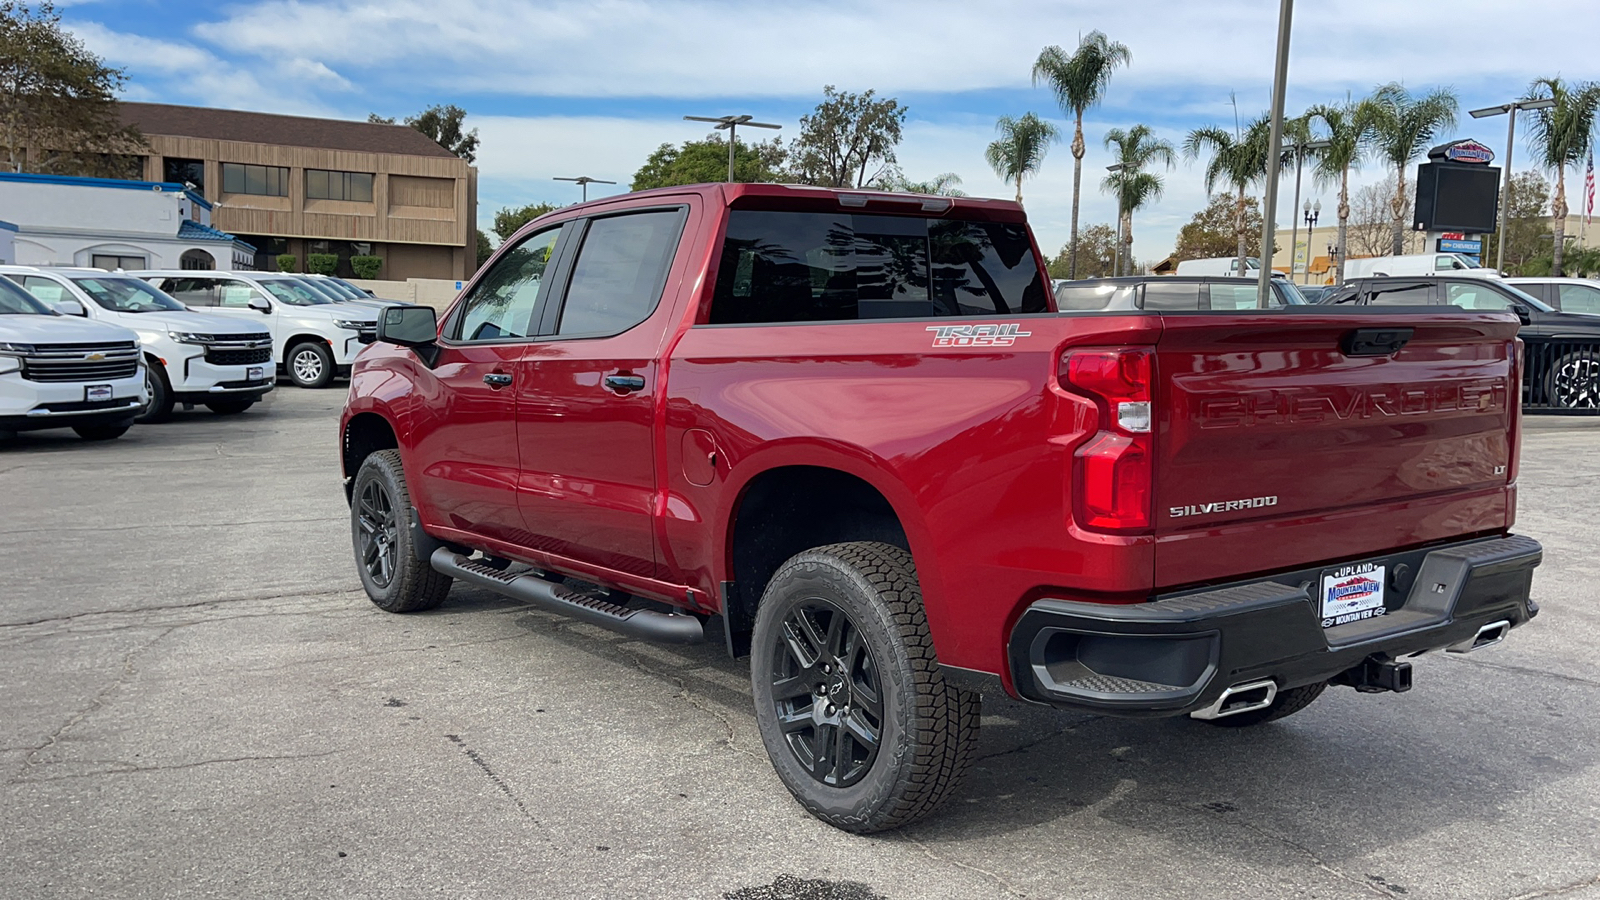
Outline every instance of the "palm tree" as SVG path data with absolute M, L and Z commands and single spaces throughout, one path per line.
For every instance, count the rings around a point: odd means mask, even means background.
M 989 145 L 986 151 L 986 159 L 997 175 L 1008 182 L 1014 180 L 1017 188 L 1016 201 L 1022 203 L 1022 186 L 1024 177 L 1037 173 L 1051 144 L 1060 141 L 1060 131 L 1031 112 L 1016 118 L 1001 115 L 996 126 L 1001 137 Z
M 1440 132 L 1454 128 L 1458 109 L 1457 99 L 1449 88 L 1439 88 L 1421 96 L 1413 96 L 1398 82 L 1379 87 L 1365 103 L 1370 104 L 1368 142 L 1374 152 L 1397 171 L 1396 193 L 1391 202 L 1392 218 L 1392 252 L 1399 256 L 1404 250 L 1406 199 L 1406 170 L 1413 161 L 1427 150 Z
M 1155 137 L 1147 126 L 1139 124 L 1125 131 L 1117 127 L 1109 131 L 1104 140 L 1105 147 L 1116 149 L 1118 170 L 1111 173 L 1102 183 L 1102 190 L 1117 197 L 1120 213 L 1124 247 L 1121 255 L 1130 274 L 1133 268 L 1131 251 L 1132 239 L 1131 225 L 1133 212 L 1160 198 L 1164 185 L 1161 176 L 1143 170 L 1152 163 L 1161 162 L 1170 170 L 1175 163 L 1175 150 L 1170 142 Z
M 1131 63 L 1131 52 L 1125 45 L 1109 40 L 1104 33 L 1097 30 L 1081 37 L 1077 50 L 1069 56 L 1061 47 L 1054 45 L 1044 48 L 1033 66 L 1032 75 L 1034 86 L 1044 81 L 1055 94 L 1060 109 L 1075 120 L 1074 135 L 1071 147 L 1074 166 L 1070 242 L 1069 277 L 1074 277 L 1078 244 L 1078 229 L 1082 163 L 1085 152 L 1082 123 L 1084 112 L 1102 101 L 1114 68 Z
M 1565 175 L 1567 167 L 1582 161 L 1594 146 L 1594 131 L 1597 112 L 1600 108 L 1600 85 L 1590 82 L 1564 83 L 1560 77 L 1534 79 L 1524 100 L 1554 100 L 1554 107 L 1533 111 L 1529 142 L 1541 165 L 1556 172 L 1556 189 L 1552 198 L 1553 235 L 1552 276 L 1563 275 L 1564 229 L 1568 208 L 1565 195 Z
M 1235 189 L 1237 196 L 1235 225 L 1237 238 L 1238 271 L 1241 276 L 1248 274 L 1246 259 L 1245 211 L 1247 207 L 1246 192 L 1250 185 L 1265 178 L 1268 167 L 1268 146 L 1270 142 L 1270 122 L 1266 115 L 1254 119 L 1240 134 L 1212 126 L 1191 131 L 1184 141 L 1183 152 L 1186 158 L 1193 160 L 1209 149 L 1211 156 L 1206 168 L 1204 184 L 1209 195 L 1220 181 Z M 1270 250 L 1263 249 L 1263 257 L 1270 257 Z
M 1364 140 L 1373 111 L 1364 103 L 1355 103 L 1347 99 L 1343 105 L 1314 105 L 1306 114 L 1307 120 L 1320 125 L 1320 138 L 1330 144 L 1315 154 L 1313 170 L 1318 183 L 1324 186 L 1337 182 L 1339 189 L 1335 284 L 1342 283 L 1347 252 L 1347 230 L 1350 213 L 1349 196 L 1349 173 L 1358 168 L 1365 149 Z

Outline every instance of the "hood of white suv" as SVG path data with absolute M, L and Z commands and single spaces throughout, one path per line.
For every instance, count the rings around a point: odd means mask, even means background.
M 269 331 L 266 316 L 260 316 L 261 322 L 193 311 L 164 310 L 131 314 L 122 320 L 128 327 L 155 330 L 173 330 L 186 332 L 232 336 L 250 334 L 262 334 Z
M 0 318 L 0 342 L 30 344 L 113 342 L 139 342 L 135 332 L 121 326 L 69 316 L 32 315 L 26 314 L 2 314 Z

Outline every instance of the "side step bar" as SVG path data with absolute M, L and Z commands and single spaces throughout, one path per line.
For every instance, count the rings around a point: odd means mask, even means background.
M 467 583 L 636 638 L 666 643 L 691 644 L 704 642 L 703 622 L 693 615 L 664 613 L 652 610 L 630 609 L 605 600 L 582 594 L 530 574 L 506 573 L 441 546 L 431 554 L 430 563 L 435 570 Z

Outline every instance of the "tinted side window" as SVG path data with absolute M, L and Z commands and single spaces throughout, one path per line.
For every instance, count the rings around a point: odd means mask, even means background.
M 1134 286 L 1110 284 L 1100 285 L 1062 285 L 1055 292 L 1058 310 L 1065 312 L 1113 309 L 1135 309 L 1134 295 L 1138 289 Z
M 1196 283 L 1146 283 L 1144 290 L 1144 299 L 1143 308 L 1150 310 L 1196 310 L 1200 308 L 1199 297 L 1200 285 Z
M 563 335 L 612 335 L 621 333 L 646 320 L 659 303 L 682 230 L 684 212 L 674 209 L 604 217 L 590 222 L 574 264 L 556 333 Z
M 1371 305 L 1431 305 L 1433 295 L 1433 286 L 1429 284 L 1413 284 L 1391 287 L 1380 287 L 1372 289 L 1367 302 Z
M 1045 311 L 1045 285 L 1036 261 L 1026 227 L 1016 224 L 935 220 L 928 225 L 928 233 L 931 256 L 933 300 L 941 315 L 998 315 Z
M 213 284 L 209 279 L 189 278 L 167 278 L 160 285 L 161 289 L 185 305 L 201 307 L 210 307 L 218 305 L 213 289 Z
M 537 328 L 543 284 L 554 248 L 564 226 L 557 226 L 530 235 L 508 251 L 500 255 L 459 306 L 453 323 L 445 331 L 454 338 L 465 341 L 504 340 L 531 336 Z
M 1259 308 L 1257 285 L 1214 283 L 1209 286 L 1210 300 L 1210 308 L 1214 310 L 1248 310 Z M 1276 308 L 1283 305 L 1275 290 L 1271 291 L 1268 302 L 1268 308 Z
M 1446 285 L 1448 303 L 1467 309 L 1476 310 L 1504 310 L 1509 308 L 1510 300 L 1486 285 L 1459 283 L 1450 283 Z
M 1600 289 L 1583 285 L 1561 284 L 1559 288 L 1559 309 L 1564 312 L 1600 314 Z

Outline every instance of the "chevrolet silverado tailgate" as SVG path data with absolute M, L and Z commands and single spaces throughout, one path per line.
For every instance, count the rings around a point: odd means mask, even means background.
M 1156 352 L 1158 380 L 1155 457 L 1156 586 L 1188 585 L 1369 554 L 1507 528 L 1514 512 L 1513 461 L 1518 423 L 1517 321 L 1509 315 L 1415 308 L 1386 310 L 1306 307 L 1228 315 L 1166 315 Z

